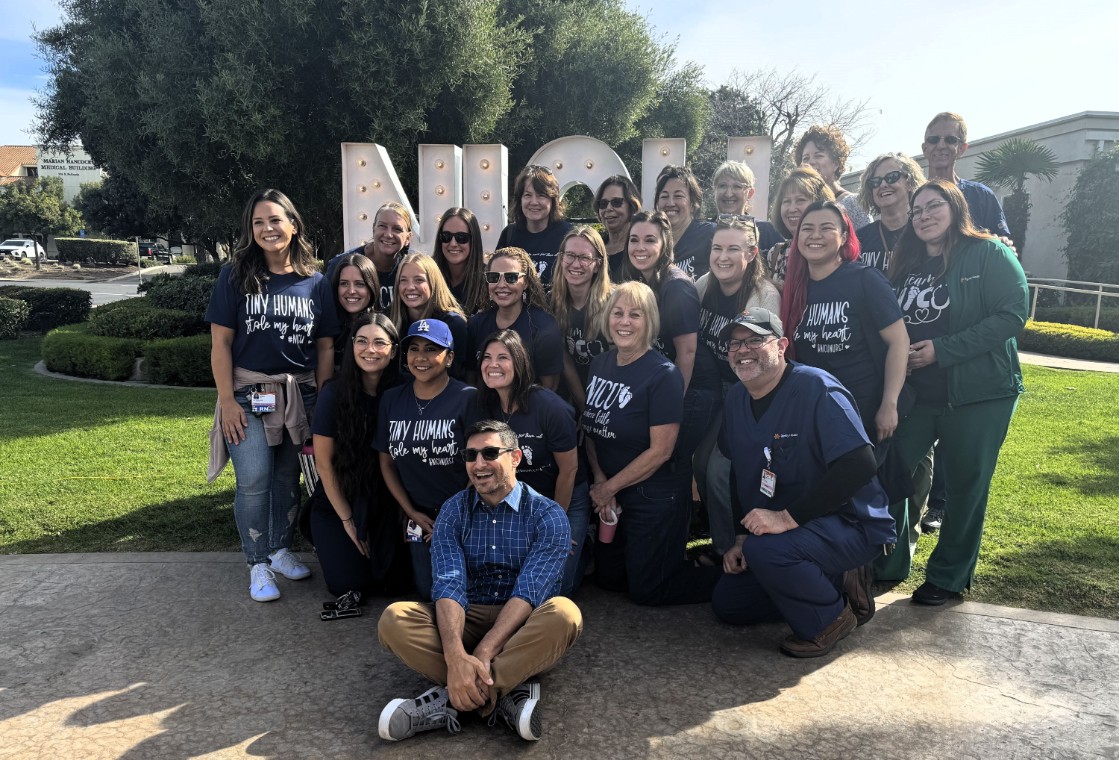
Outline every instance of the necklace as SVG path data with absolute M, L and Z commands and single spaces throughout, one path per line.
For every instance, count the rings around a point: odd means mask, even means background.
M 427 408 L 436 397 L 446 388 L 449 383 L 449 377 L 447 377 L 443 387 L 430 398 L 425 400 L 423 404 L 420 403 L 419 397 L 415 395 L 415 391 L 413 390 L 414 401 L 415 401 L 419 416 L 423 416 Z
M 879 221 L 879 229 L 880 237 L 885 253 L 885 259 L 883 271 L 888 271 L 894 255 L 894 248 L 899 240 L 904 229 L 904 226 L 898 230 L 890 231 L 893 243 L 888 243 L 886 237 L 886 225 L 881 221 Z

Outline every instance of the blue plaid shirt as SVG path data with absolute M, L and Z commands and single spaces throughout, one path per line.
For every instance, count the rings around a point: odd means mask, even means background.
M 566 513 L 556 502 L 543 496 L 527 485 L 518 482 L 505 500 L 491 509 L 471 487 L 455 495 L 444 504 L 437 517 L 432 538 L 433 600 L 444 598 L 455 600 L 466 610 L 470 604 L 501 605 L 514 596 L 523 599 L 535 608 L 558 593 L 564 565 L 570 550 L 570 526 Z

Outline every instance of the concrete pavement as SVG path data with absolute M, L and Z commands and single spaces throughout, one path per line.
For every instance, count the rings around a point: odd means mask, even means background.
M 362 618 L 324 623 L 316 614 L 328 597 L 318 577 L 297 583 L 279 579 L 283 599 L 262 605 L 248 599 L 248 573 L 239 554 L 2 555 L 0 564 L 0 757 L 144 758 L 233 757 L 303 758 L 450 757 L 628 758 L 634 757 L 709 758 L 1044 758 L 1119 757 L 1119 622 L 963 603 L 939 610 L 916 607 L 900 596 L 881 597 L 878 615 L 819 661 L 794 661 L 775 648 L 788 629 L 775 624 L 740 630 L 714 622 L 706 606 L 648 609 L 590 587 L 574 597 L 585 613 L 585 633 L 555 670 L 542 677 L 545 737 L 527 745 L 506 729 L 467 718 L 458 737 L 432 731 L 399 744 L 384 743 L 376 735 L 376 717 L 387 699 L 419 694 L 427 685 L 378 647 L 375 624 L 385 601 L 374 599 Z

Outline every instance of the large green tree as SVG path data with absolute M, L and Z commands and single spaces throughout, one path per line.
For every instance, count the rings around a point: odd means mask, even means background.
M 1064 254 L 1069 264 L 1069 279 L 1119 284 L 1119 201 L 1119 151 L 1119 145 L 1108 152 L 1098 154 L 1081 168 L 1061 219 L 1067 238 Z
M 621 0 L 401 0 L 62 0 L 64 23 L 38 36 L 52 79 L 41 100 L 40 138 L 52 145 L 80 139 L 97 164 L 135 184 L 151 209 L 175 213 L 190 233 L 219 239 L 235 231 L 244 199 L 260 186 L 279 186 L 293 197 L 329 255 L 341 241 L 339 142 L 378 142 L 388 148 L 407 191 L 415 192 L 416 144 L 427 142 L 505 142 L 516 167 L 547 139 L 580 132 L 620 145 L 635 138 L 650 112 L 678 95 L 664 86 L 675 73 L 671 48 L 655 41 L 642 18 L 626 10 Z M 698 115 L 692 132 L 702 134 L 703 114 Z
M 17 234 L 34 234 L 44 236 L 40 242 L 45 244 L 45 235 L 74 234 L 82 225 L 82 219 L 79 213 L 64 202 L 63 183 L 57 176 L 19 181 L 0 188 L 0 236 L 5 238 Z
M 1011 138 L 992 150 L 982 154 L 977 163 L 976 179 L 981 182 L 1011 190 L 1011 195 L 1004 200 L 1003 207 L 1009 229 L 1020 258 L 1025 249 L 1027 230 L 1032 202 L 1024 186 L 1031 175 L 1050 181 L 1057 176 L 1058 164 L 1056 154 L 1048 148 L 1026 138 Z

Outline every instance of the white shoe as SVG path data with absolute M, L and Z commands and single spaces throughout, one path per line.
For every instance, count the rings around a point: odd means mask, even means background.
M 514 688 L 499 701 L 494 714 L 501 719 L 522 738 L 528 741 L 536 741 L 542 737 L 542 724 L 539 706 L 541 691 L 539 683 L 533 682 L 526 682 Z
M 310 576 L 311 572 L 298 558 L 287 549 L 283 548 L 278 550 L 269 556 L 272 570 L 291 580 L 301 580 Z
M 250 572 L 250 596 L 254 601 L 263 602 L 273 601 L 280 597 L 280 592 L 275 582 L 275 575 L 266 562 L 251 565 Z

